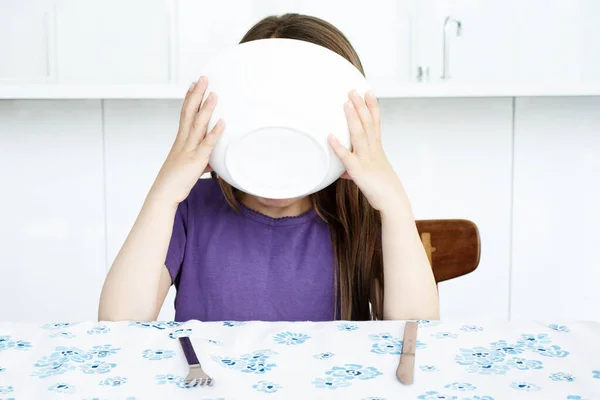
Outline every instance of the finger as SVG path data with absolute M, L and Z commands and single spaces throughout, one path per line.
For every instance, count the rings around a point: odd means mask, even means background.
M 360 96 L 356 90 L 354 90 L 349 93 L 349 97 L 353 104 L 356 110 L 360 120 L 367 134 L 369 133 L 369 129 L 372 127 L 373 121 L 371 114 L 365 103 L 365 100 Z
M 380 116 L 379 105 L 377 99 L 375 95 L 372 91 L 368 91 L 365 95 L 365 102 L 368 109 L 371 115 L 373 126 L 374 124 L 374 133 L 378 136 L 380 136 Z
M 355 151 L 359 154 L 367 150 L 368 146 L 367 139 L 364 129 L 356 110 L 352 102 L 350 100 L 344 104 L 344 110 L 346 117 L 353 147 Z
M 178 136 L 182 139 L 186 139 L 188 135 L 195 117 L 199 109 L 207 87 L 207 81 L 206 77 L 201 77 L 197 83 L 192 83 L 184 101 L 181 112 Z
M 328 141 L 333 150 L 336 155 L 340 160 L 348 172 L 349 173 L 355 169 L 357 161 L 357 156 L 344 146 L 339 141 L 335 136 L 330 134 L 328 137 Z
M 352 179 L 346 170 L 341 176 L 340 178 L 348 180 L 352 180 Z
M 210 132 L 207 134 L 198 147 L 198 156 L 205 160 L 206 160 L 207 164 L 210 156 L 220 137 L 225 128 L 225 124 L 223 120 L 219 119 L 219 120 Z
M 207 127 L 217 102 L 217 97 L 214 93 L 210 93 L 201 107 L 194 120 L 186 141 L 188 148 L 196 148 L 206 135 Z

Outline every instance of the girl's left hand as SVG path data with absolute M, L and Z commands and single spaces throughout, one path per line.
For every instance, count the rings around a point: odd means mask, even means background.
M 385 153 L 381 141 L 379 105 L 375 96 L 372 92 L 366 92 L 364 101 L 356 91 L 351 91 L 349 95 L 349 100 L 343 105 L 350 133 L 353 150 L 351 151 L 341 144 L 334 135 L 329 135 L 328 142 L 347 170 L 341 177 L 353 180 L 366 197 L 372 207 L 382 212 L 402 206 L 405 195 L 399 179 Z

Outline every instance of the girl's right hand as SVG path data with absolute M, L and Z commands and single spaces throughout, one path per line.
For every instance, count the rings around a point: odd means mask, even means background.
M 207 135 L 207 126 L 217 102 L 215 93 L 210 93 L 206 100 L 201 104 L 208 84 L 207 77 L 201 77 L 198 82 L 194 82 L 187 93 L 182 107 L 178 133 L 173 145 L 151 189 L 151 196 L 176 205 L 186 199 L 195 184 L 202 174 L 212 171 L 208 164 L 210 156 L 225 126 L 223 121 L 219 120 L 212 130 Z

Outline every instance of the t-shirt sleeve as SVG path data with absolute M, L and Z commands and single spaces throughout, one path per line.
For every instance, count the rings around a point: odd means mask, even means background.
M 185 251 L 187 236 L 188 199 L 187 199 L 180 203 L 176 211 L 172 233 L 166 257 L 165 264 L 170 274 L 173 283 L 176 284 L 180 273 Z

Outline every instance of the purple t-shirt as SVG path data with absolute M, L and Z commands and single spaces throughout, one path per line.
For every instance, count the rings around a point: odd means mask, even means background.
M 252 210 L 240 203 L 239 214 L 228 205 L 215 179 L 199 179 L 186 200 L 180 203 L 175 218 L 173 232 L 166 259 L 166 265 L 177 290 L 175 305 L 177 322 L 195 319 L 203 321 L 245 320 L 286 321 L 325 321 L 334 319 L 334 264 L 332 247 L 328 225 L 318 217 L 314 209 L 296 217 L 272 218 Z

